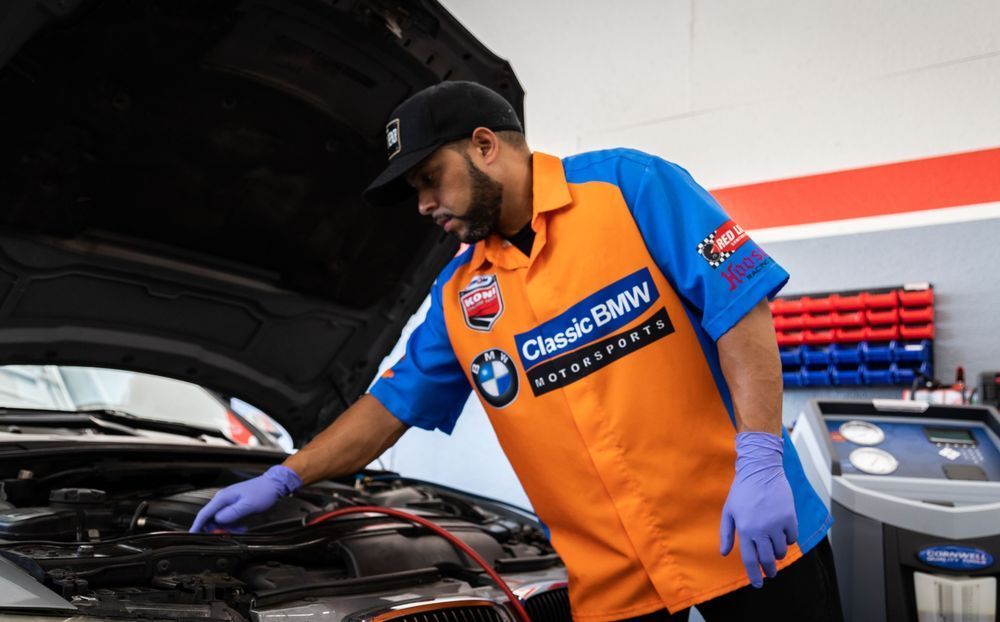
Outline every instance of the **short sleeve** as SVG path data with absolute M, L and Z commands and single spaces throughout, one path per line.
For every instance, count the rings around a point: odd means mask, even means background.
M 430 430 L 438 429 L 450 435 L 471 391 L 471 387 L 456 358 L 446 331 L 442 308 L 441 285 L 444 279 L 440 277 L 432 289 L 430 306 L 424 321 L 411 334 L 406 345 L 404 356 L 380 377 L 369 392 L 398 419 L 408 425 Z
M 623 188 L 623 192 L 651 255 L 681 296 L 699 312 L 702 327 L 713 340 L 717 340 L 737 323 L 764 298 L 772 298 L 788 280 L 789 274 L 754 242 L 744 230 L 728 216 L 714 198 L 681 167 L 658 158 L 648 157 L 643 171 L 633 177 L 634 188 Z

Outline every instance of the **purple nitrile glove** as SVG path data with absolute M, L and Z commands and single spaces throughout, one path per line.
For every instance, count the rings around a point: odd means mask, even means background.
M 736 435 L 736 471 L 733 483 L 723 509 L 720 531 L 721 541 L 720 553 L 725 556 L 733 549 L 734 533 L 739 535 L 741 557 L 752 585 L 757 588 L 763 585 L 761 566 L 769 579 L 777 574 L 776 561 L 784 558 L 789 544 L 796 543 L 798 532 L 793 495 L 783 469 L 783 437 L 764 432 L 743 432 Z
M 227 487 L 217 492 L 210 502 L 203 507 L 196 517 L 189 531 L 195 533 L 202 531 L 205 527 L 216 528 L 225 528 L 249 515 L 267 510 L 275 504 L 279 498 L 293 492 L 302 486 L 302 481 L 292 469 L 281 465 L 271 467 L 262 475 Z

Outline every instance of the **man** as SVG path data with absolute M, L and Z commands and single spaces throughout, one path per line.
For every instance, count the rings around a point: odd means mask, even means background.
M 502 96 L 468 82 L 446 82 L 421 91 L 396 108 L 387 127 L 389 165 L 365 193 L 372 204 L 395 204 L 416 191 L 418 211 L 470 246 L 444 269 L 432 289 L 428 316 L 408 340 L 406 355 L 361 398 L 306 447 L 260 477 L 224 489 L 201 511 L 192 531 L 211 523 L 228 525 L 265 508 L 304 483 L 358 471 L 395 442 L 410 425 L 450 432 L 473 386 L 504 449 L 568 570 L 573 617 L 583 620 L 686 619 L 688 607 L 696 604 L 707 619 L 838 620 L 839 604 L 826 532 L 832 519 L 804 477 L 800 463 L 781 425 L 781 375 L 776 343 L 767 301 L 789 278 L 682 168 L 651 156 L 623 149 L 584 154 L 562 160 L 527 149 L 517 115 Z M 741 555 L 728 555 L 736 541 Z

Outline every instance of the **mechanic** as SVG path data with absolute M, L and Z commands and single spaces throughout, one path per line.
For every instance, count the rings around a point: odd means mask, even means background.
M 568 570 L 573 618 L 595 622 L 626 619 L 683 620 L 694 604 L 707 620 L 754 619 L 841 620 L 840 606 L 827 532 L 833 519 L 808 483 L 781 420 L 782 382 L 776 339 L 767 302 L 789 278 L 681 167 L 635 150 L 615 149 L 559 158 L 528 150 L 516 112 L 499 94 L 471 82 L 444 82 L 417 93 L 396 108 L 386 129 L 389 165 L 364 193 L 370 204 L 390 205 L 416 194 L 418 211 L 470 246 L 445 267 L 432 288 L 429 312 L 407 342 L 406 354 L 369 391 L 305 447 L 259 477 L 222 489 L 199 514 L 191 530 L 231 525 L 307 483 L 358 472 L 393 444 L 411 425 L 450 433 L 473 387 L 515 471 Z

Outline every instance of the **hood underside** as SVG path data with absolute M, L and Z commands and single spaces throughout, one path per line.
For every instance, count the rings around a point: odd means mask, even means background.
M 328 423 L 365 388 L 439 270 L 455 252 L 456 244 L 408 204 L 376 209 L 363 203 L 359 193 L 384 165 L 383 126 L 390 111 L 409 94 L 443 79 L 480 81 L 506 96 L 521 115 L 523 93 L 509 65 L 488 51 L 435 2 L 429 0 L 65 1 L 36 1 L 0 5 L 0 245 L 0 362 L 92 365 L 149 372 L 191 381 L 249 401 L 280 421 L 300 444 Z

